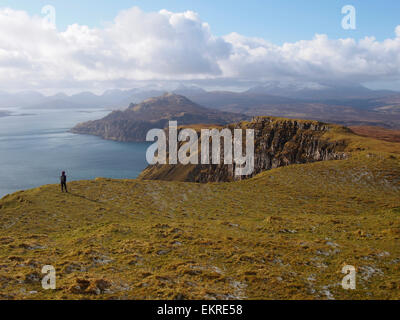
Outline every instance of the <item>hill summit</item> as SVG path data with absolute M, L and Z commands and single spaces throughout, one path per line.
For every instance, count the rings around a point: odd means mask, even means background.
M 148 131 L 155 128 L 165 128 L 169 120 L 176 120 L 180 124 L 184 125 L 193 124 L 213 124 L 222 125 L 249 118 L 244 115 L 213 110 L 203 107 L 193 102 L 184 96 L 170 93 L 157 97 L 148 99 L 138 104 L 131 103 L 127 109 L 123 111 L 114 111 L 102 119 L 79 124 L 71 130 L 74 133 L 95 135 L 110 140 L 143 142 Z

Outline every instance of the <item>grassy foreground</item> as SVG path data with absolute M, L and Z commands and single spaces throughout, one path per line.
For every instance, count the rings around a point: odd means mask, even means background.
M 399 144 L 361 138 L 350 142 L 351 156 L 348 160 L 323 162 L 289 166 L 268 171 L 246 181 L 216 184 L 198 184 L 175 182 L 99 179 L 69 183 L 71 194 L 61 194 L 58 185 L 50 185 L 9 195 L 0 200 L 0 299 L 280 299 L 400 299 L 400 157 L 398 153 Z M 45 291 L 41 286 L 41 267 L 52 264 L 57 270 L 57 289 Z M 343 265 L 354 265 L 357 270 L 357 290 L 347 292 L 341 286 Z

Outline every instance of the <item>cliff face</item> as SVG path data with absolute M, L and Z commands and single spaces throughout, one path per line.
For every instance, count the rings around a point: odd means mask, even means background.
M 146 135 L 148 131 L 154 128 L 164 128 L 168 121 L 166 120 L 162 120 L 154 122 L 140 121 L 141 120 L 124 119 L 122 114 L 120 118 L 111 119 L 107 117 L 102 119 L 78 124 L 70 131 L 74 133 L 94 135 L 107 140 L 112 140 L 126 142 L 142 142 L 146 140 Z M 114 113 L 123 113 L 119 111 L 114 111 L 111 115 Z
M 233 113 L 216 111 L 198 105 L 183 96 L 172 94 L 166 94 L 160 97 L 148 99 L 139 104 L 131 104 L 128 109 L 121 111 L 114 111 L 102 119 L 83 123 L 77 125 L 70 131 L 74 133 L 96 135 L 108 140 L 127 141 L 142 142 L 146 140 L 146 135 L 149 130 L 156 128 L 165 128 L 168 124 L 169 120 L 176 120 L 180 125 L 197 124 L 225 124 L 243 120 L 249 117 Z
M 158 165 L 150 166 L 143 171 L 139 178 L 146 180 L 170 180 L 197 182 L 203 183 L 212 182 L 225 182 L 249 178 L 263 171 L 293 164 L 299 164 L 318 161 L 335 160 L 346 159 L 347 155 L 344 151 L 346 145 L 345 141 L 328 141 L 328 139 L 323 137 L 333 126 L 321 122 L 285 119 L 280 119 L 269 117 L 256 117 L 250 122 L 243 122 L 226 127 L 232 130 L 237 129 L 254 129 L 255 137 L 255 148 L 254 171 L 251 176 L 235 176 L 235 165 L 189 165 L 185 166 L 180 164 L 176 165 Z M 223 145 L 221 142 L 221 155 L 223 152 Z

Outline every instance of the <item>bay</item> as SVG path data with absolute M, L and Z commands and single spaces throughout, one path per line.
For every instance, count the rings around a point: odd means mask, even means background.
M 135 179 L 147 165 L 145 154 L 149 143 L 130 143 L 109 141 L 93 136 L 72 134 L 67 131 L 79 122 L 102 118 L 111 111 L 102 109 L 62 110 L 34 110 L 12 109 L 12 116 L 0 117 L 0 197 L 13 192 L 32 188 L 47 184 L 58 184 L 61 171 L 67 171 L 68 181 L 77 180 L 89 180 L 98 177 L 121 179 Z

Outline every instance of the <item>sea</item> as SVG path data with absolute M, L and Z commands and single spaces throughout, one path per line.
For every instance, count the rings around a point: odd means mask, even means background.
M 135 143 L 108 141 L 95 136 L 73 134 L 68 131 L 77 123 L 102 118 L 111 110 L 99 109 L 75 109 L 69 110 L 28 109 L 14 108 L 6 110 L 11 112 L 11 116 L 0 117 L 0 198 L 15 191 L 29 189 L 48 184 L 58 184 L 61 171 L 66 171 L 68 181 L 79 180 L 90 180 L 99 177 L 122 179 L 135 179 L 147 165 L 146 158 L 146 153 L 149 143 Z M 0 113 L 5 110 L 0 108 Z

